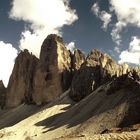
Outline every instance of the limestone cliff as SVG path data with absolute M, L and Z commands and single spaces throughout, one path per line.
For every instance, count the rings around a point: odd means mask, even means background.
M 72 68 L 75 70 L 79 70 L 82 64 L 83 64 L 85 60 L 85 56 L 81 50 L 77 49 L 73 52 L 75 53 L 72 55 Z
M 9 107 L 14 107 L 19 105 L 24 102 L 28 103 L 32 103 L 32 96 L 33 88 L 34 74 L 36 70 L 36 67 L 38 63 L 38 59 L 33 55 L 32 55 L 26 50 L 22 51 L 21 51 L 17 58 L 16 57 L 15 63 L 12 74 L 11 75 L 8 85 L 7 89 L 6 106 Z
M 119 65 L 109 56 L 95 49 L 94 49 L 88 54 L 86 58 L 85 57 L 81 50 L 76 49 L 73 54 L 69 51 L 68 51 L 64 45 L 63 39 L 55 34 L 50 34 L 44 41 L 41 47 L 40 58 L 38 59 L 26 50 L 20 53 L 17 58 L 15 64 L 8 86 L 7 90 L 7 94 L 6 103 L 7 107 L 12 107 L 17 106 L 22 103 L 33 103 L 40 104 L 49 102 L 55 99 L 59 96 L 65 91 L 70 88 L 72 90 L 69 94 L 72 99 L 76 101 L 80 101 L 82 99 L 87 96 L 101 85 L 114 80 L 118 77 L 125 75 L 125 74 L 130 75 L 139 81 L 140 77 L 140 72 L 139 68 L 129 68 L 127 64 Z
M 106 54 L 104 54 L 99 51 L 95 49 L 93 49 L 88 55 L 86 59 L 86 60 L 78 71 L 74 76 L 72 82 L 70 96 L 73 100 L 78 101 L 79 101 L 96 89 L 101 85 L 108 82 L 113 80 L 123 75 L 131 73 L 131 74 L 139 79 L 140 70 L 135 68 L 129 68 L 127 64 L 118 65 L 111 57 Z
M 33 98 L 36 103 L 39 104 L 43 103 L 44 102 L 48 102 L 54 99 L 64 92 L 64 91 L 68 89 L 71 83 L 71 57 L 70 53 L 66 48 L 64 45 L 63 39 L 60 37 L 56 35 L 52 34 L 53 35 L 49 35 L 44 41 L 41 48 L 40 56 L 40 60 L 36 73 L 35 72 L 34 89 Z
M 0 80 L 0 106 L 2 109 L 5 105 L 6 97 L 6 89 L 4 85 L 2 80 Z

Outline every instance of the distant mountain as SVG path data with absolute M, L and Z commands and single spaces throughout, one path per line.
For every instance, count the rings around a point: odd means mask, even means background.
M 7 89 L 3 86 L 2 82 L 0 82 L 0 98 L 1 96 L 0 104 L 4 110 L 1 110 L 0 123 L 0 137 L 3 139 L 9 138 L 10 139 L 26 139 L 41 140 L 45 139 L 49 140 L 56 139 L 96 139 L 110 139 L 114 140 L 125 139 L 140 139 L 140 69 L 137 67 L 130 67 L 126 64 L 118 65 L 110 56 L 94 49 L 85 57 L 81 50 L 76 49 L 73 54 L 65 48 L 62 38 L 54 34 L 50 34 L 44 41 L 42 45 L 39 59 L 25 50 L 20 53 L 16 59 L 14 68 L 9 81 Z

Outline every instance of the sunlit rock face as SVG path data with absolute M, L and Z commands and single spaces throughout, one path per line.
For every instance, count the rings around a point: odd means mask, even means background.
M 112 66 L 115 70 L 116 66 L 116 65 L 111 58 L 107 55 L 102 53 L 97 50 L 93 49 L 87 56 L 86 60 L 85 61 L 82 65 L 80 69 L 78 71 L 74 76 L 72 82 L 71 88 L 70 97 L 76 101 L 80 101 L 82 99 L 86 96 L 88 95 L 98 87 L 100 86 L 102 81 L 103 81 L 103 77 L 105 79 L 110 78 L 108 74 L 111 71 L 111 74 L 114 75 L 115 75 L 115 73 L 112 69 L 112 72 L 111 70 L 112 68 Z
M 16 59 L 13 71 L 12 72 L 9 82 L 7 90 L 6 105 L 8 107 L 13 107 L 17 106 L 22 103 L 33 103 L 40 104 L 45 103 L 51 101 L 56 98 L 66 90 L 70 87 L 72 78 L 72 71 L 71 52 L 67 50 L 65 46 L 62 38 L 54 34 L 50 34 L 44 41 L 41 47 L 40 57 L 38 60 L 34 55 L 30 54 L 27 50 L 22 51 L 18 56 Z
M 33 55 L 28 52 L 28 50 L 21 51 L 16 59 L 15 63 L 9 82 L 6 92 L 6 99 L 4 99 L 7 107 L 15 107 L 23 103 L 27 103 L 29 104 L 34 103 L 39 105 L 43 103 L 47 103 L 59 97 L 62 93 L 70 88 L 70 92 L 69 94 L 71 98 L 75 101 L 79 101 L 90 94 L 100 86 L 104 84 L 112 81 L 121 76 L 126 75 L 131 75 L 135 80 L 139 81 L 140 77 L 140 68 L 129 68 L 127 64 L 118 65 L 110 56 L 99 51 L 95 49 L 91 50 L 85 59 L 84 53 L 78 49 L 75 50 L 73 54 L 69 51 L 65 47 L 63 39 L 55 34 L 50 34 L 44 41 L 41 47 L 40 58 L 38 59 Z
M 66 90 L 68 89 L 71 83 L 72 76 L 71 75 L 71 54 L 66 48 L 64 45 L 63 39 L 60 37 L 56 35 L 52 34 L 53 35 L 49 35 L 44 41 L 41 48 L 40 57 L 40 61 L 37 70 L 35 74 L 34 86 L 33 101 L 34 99 L 35 103 L 40 104 L 46 102 L 48 102 L 56 98 Z
M 137 77 L 137 79 L 140 79 L 140 70 L 137 68 L 129 68 L 127 64 L 118 65 L 109 55 L 102 53 L 99 51 L 95 49 L 93 49 L 87 56 L 86 60 L 85 61 L 82 65 L 78 71 L 74 76 L 72 82 L 70 96 L 73 100 L 78 101 L 79 101 L 88 95 L 96 89 L 101 85 L 105 83 L 109 82 L 117 78 L 126 74 L 131 74 L 133 78 L 134 77 Z
M 0 80 L 0 106 L 2 109 L 5 105 L 6 97 L 6 88 L 5 88 L 2 80 Z
M 84 62 L 85 60 L 85 56 L 81 50 L 77 49 L 73 52 L 75 53 L 72 55 L 72 68 L 77 71 L 78 70 L 79 70 L 81 66 Z
M 27 103 L 32 103 L 32 98 L 33 86 L 34 76 L 36 69 L 37 64 L 38 66 L 38 61 L 39 61 L 35 56 L 31 54 L 26 50 L 22 51 L 21 51 L 17 58 L 16 58 L 14 67 L 9 81 L 7 89 L 6 106 L 9 107 L 14 107 L 19 105 L 24 102 Z

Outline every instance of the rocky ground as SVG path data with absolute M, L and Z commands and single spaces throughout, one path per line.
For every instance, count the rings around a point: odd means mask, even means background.
M 1 111 L 0 124 L 3 128 L 0 132 L 0 136 L 2 140 L 41 140 L 45 139 L 50 140 L 78 140 L 140 140 L 140 125 L 136 125 L 123 128 L 111 128 L 107 130 L 107 126 L 105 125 L 110 125 L 115 126 L 114 122 L 109 119 L 115 120 L 115 124 L 117 119 L 117 118 L 113 117 L 118 115 L 118 111 L 120 111 L 126 105 L 123 103 L 118 107 L 107 111 L 100 114 L 95 111 L 95 116 L 89 112 L 94 112 L 93 108 L 94 104 L 93 96 L 97 93 L 91 94 L 91 98 L 87 98 L 83 100 L 78 104 L 74 102 L 70 99 L 68 95 L 69 91 L 67 91 L 53 102 L 47 105 L 41 106 L 40 107 L 32 106 L 22 105 L 17 108 L 7 112 L 3 113 Z M 101 97 L 94 97 L 97 98 L 102 100 Z M 102 89 L 99 89 L 95 92 L 98 92 Z M 115 102 L 121 99 L 117 98 Z M 89 105 L 88 108 L 83 106 Z M 97 134 L 98 132 L 103 134 Z M 78 118 L 75 117 L 78 115 Z M 7 122 L 7 124 L 4 123 Z

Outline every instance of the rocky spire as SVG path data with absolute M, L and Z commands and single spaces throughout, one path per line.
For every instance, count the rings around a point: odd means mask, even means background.
M 7 90 L 6 103 L 7 107 L 14 107 L 24 102 L 29 103 L 33 103 L 40 104 L 49 102 L 55 99 L 59 96 L 65 91 L 70 88 L 71 89 L 70 96 L 74 101 L 79 101 L 88 95 L 93 91 L 103 84 L 111 81 L 123 75 L 128 74 L 138 81 L 139 81 L 140 77 L 140 70 L 136 68 L 129 68 L 127 64 L 119 65 L 108 55 L 101 52 L 95 49 L 91 50 L 91 52 L 87 55 L 86 60 L 84 55 L 81 50 L 76 49 L 73 54 L 69 51 L 68 51 L 64 45 L 64 42 L 62 38 L 54 34 L 50 34 L 44 41 L 41 47 L 40 58 L 41 59 L 37 59 L 34 55 L 30 54 L 27 50 L 21 52 L 16 59 L 13 71 L 11 76 L 9 82 Z
M 127 74 L 131 74 L 133 78 L 134 77 L 137 77 L 138 80 L 140 77 L 140 70 L 134 69 L 136 68 L 130 69 L 127 64 L 118 65 L 111 57 L 106 54 L 102 53 L 99 51 L 95 49 L 93 49 L 88 55 L 85 62 L 83 64 L 79 70 L 74 76 L 72 82 L 70 96 L 73 100 L 78 101 L 82 99 L 88 95 L 93 91 L 99 87 L 99 86 L 112 80 L 123 75 Z
M 33 96 L 34 100 L 37 104 L 40 104 L 44 102 L 48 102 L 54 99 L 64 92 L 64 91 L 68 89 L 71 83 L 71 60 L 70 53 L 66 48 L 64 45 L 63 39 L 60 37 L 54 34 L 51 34 L 45 39 L 42 45 L 40 55 L 40 61 L 35 75 L 34 86 L 34 92 Z
M 2 109 L 5 105 L 6 97 L 6 89 L 4 85 L 2 80 L 0 80 L 0 106 Z
M 36 70 L 36 67 L 38 63 L 38 59 L 33 55 L 32 55 L 26 50 L 22 51 L 21 51 L 17 58 L 16 58 L 14 67 L 11 75 L 7 89 L 7 93 L 6 106 L 9 107 L 13 107 L 17 106 L 23 102 L 31 103 L 32 101 L 33 83 L 34 78 L 34 74 Z
M 77 49 L 73 52 L 75 53 L 72 55 L 72 66 L 74 70 L 76 70 L 80 69 L 81 65 L 82 64 L 83 64 L 85 60 L 85 56 L 81 50 Z

